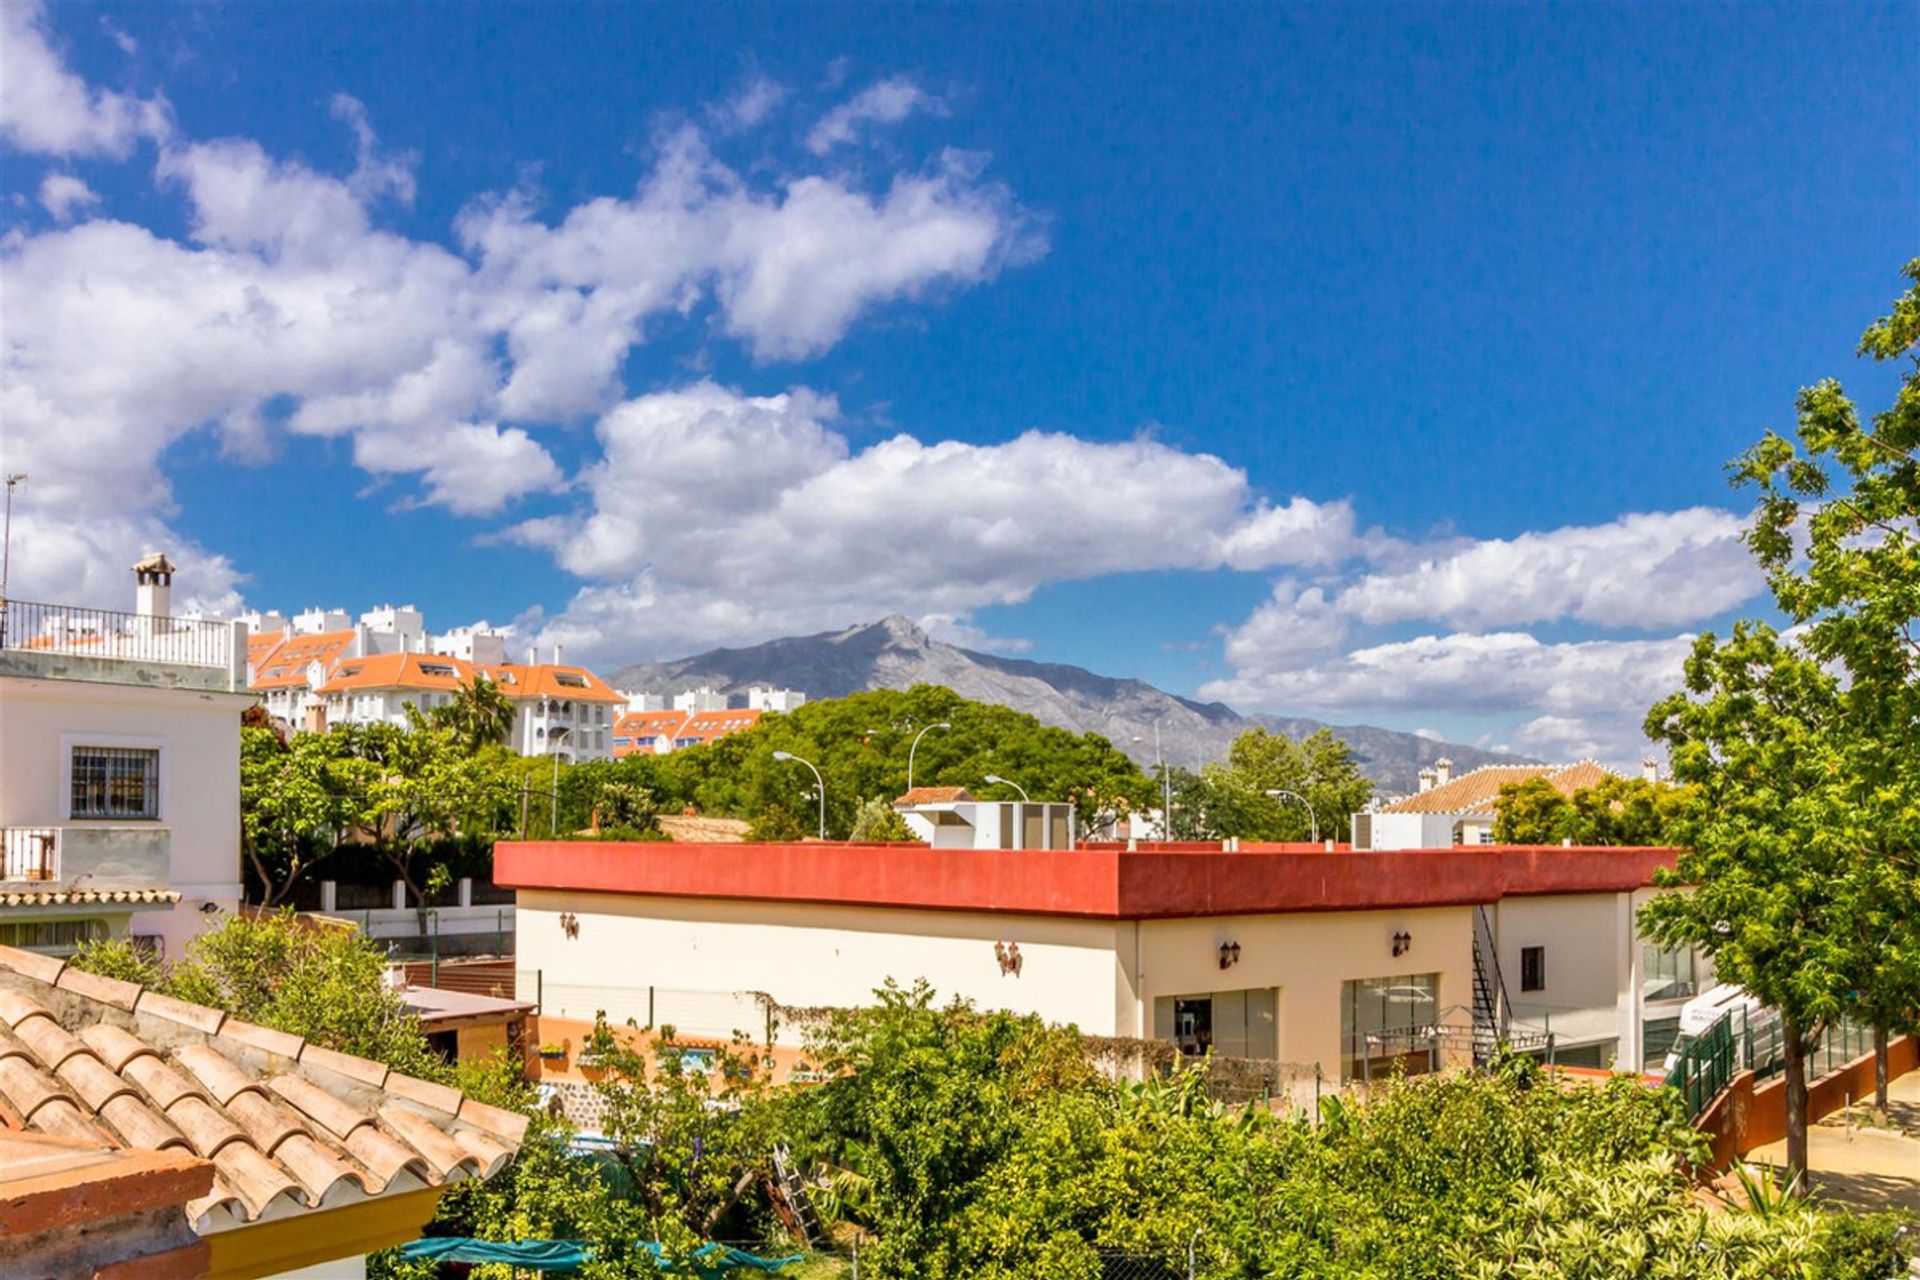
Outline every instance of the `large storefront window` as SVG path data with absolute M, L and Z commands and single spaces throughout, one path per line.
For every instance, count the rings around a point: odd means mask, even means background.
M 1156 998 L 1154 1013 L 1156 1038 L 1173 1041 L 1187 1056 L 1202 1056 L 1210 1051 L 1221 1057 L 1274 1059 L 1277 1049 L 1277 990 L 1268 988 L 1225 991 Z
M 1343 1072 L 1345 1080 L 1368 1079 L 1389 1073 L 1397 1066 L 1408 1072 L 1421 1072 L 1437 1068 L 1434 1033 L 1437 1016 L 1438 974 L 1420 974 L 1343 982 L 1342 1001 Z
M 1643 1000 L 1650 1002 L 1691 997 L 1697 993 L 1695 957 L 1691 949 L 1684 947 L 1669 952 L 1651 943 L 1644 943 L 1642 957 L 1642 982 Z

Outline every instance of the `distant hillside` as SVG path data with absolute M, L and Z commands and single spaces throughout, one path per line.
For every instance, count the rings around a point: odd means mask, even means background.
M 1161 748 L 1168 762 L 1190 769 L 1220 758 L 1237 735 L 1257 723 L 1298 738 L 1327 726 L 1309 719 L 1242 715 L 1221 703 L 1202 703 L 1172 695 L 1142 681 L 1101 676 L 1081 668 L 978 653 L 933 639 L 909 619 L 896 615 L 841 631 L 778 639 L 748 648 L 716 650 L 675 661 L 637 663 L 618 669 L 607 678 L 617 687 L 672 694 L 705 685 L 732 694 L 757 684 L 797 689 L 818 700 L 873 689 L 903 689 L 919 683 L 945 685 L 968 699 L 1021 709 L 1050 725 L 1103 735 L 1145 765 L 1154 760 L 1154 724 L 1159 721 Z M 1457 774 L 1483 764 L 1528 762 L 1522 758 L 1366 725 L 1330 726 L 1349 743 L 1366 774 L 1389 793 L 1413 791 L 1419 769 L 1442 757 L 1452 758 Z

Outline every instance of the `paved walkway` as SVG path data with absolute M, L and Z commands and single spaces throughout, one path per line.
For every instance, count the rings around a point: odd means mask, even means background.
M 1889 1082 L 1889 1119 L 1894 1129 L 1864 1128 L 1865 1107 L 1831 1116 L 1809 1129 L 1809 1163 L 1815 1195 L 1856 1210 L 1880 1210 L 1897 1207 L 1920 1213 L 1920 1073 L 1919 1069 Z M 1747 1159 L 1752 1164 L 1785 1165 L 1785 1140 L 1752 1150 Z

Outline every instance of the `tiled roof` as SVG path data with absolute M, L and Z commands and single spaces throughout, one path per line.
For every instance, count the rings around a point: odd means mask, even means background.
M 745 820 L 689 815 L 662 815 L 656 818 L 656 826 L 672 840 L 681 843 L 741 843 L 745 841 L 751 825 Z
M 249 661 L 252 668 L 251 688 L 257 690 L 306 685 L 308 667 L 316 661 L 331 669 L 353 643 L 356 632 L 349 629 L 330 632 L 300 633 L 287 636 L 263 658 L 255 658 L 253 645 L 255 637 L 249 639 Z
M 274 1210 L 321 1208 L 495 1173 L 511 1158 L 525 1133 L 526 1117 L 479 1103 L 450 1087 L 394 1073 L 386 1065 L 332 1050 L 122 981 L 86 974 L 48 956 L 0 946 L 0 1124 L 124 1148 L 185 1151 L 212 1161 L 216 1170 L 211 1192 L 187 1204 L 188 1219 L 200 1230 L 217 1213 L 249 1223 Z
M 507 698 L 518 700 L 540 697 L 618 703 L 624 699 L 584 667 L 512 664 L 484 665 L 449 656 L 415 652 L 378 654 L 337 663 L 318 692 L 335 693 L 356 690 L 414 690 L 451 692 L 482 677 L 496 684 Z
M 124 903 L 133 904 L 176 904 L 182 896 L 178 891 L 160 888 L 129 888 L 71 889 L 56 890 L 14 890 L 0 891 L 0 906 L 15 907 L 34 906 L 89 905 Z
M 969 802 L 975 799 L 964 787 L 917 787 L 909 790 L 893 802 L 896 807 L 908 807 L 921 805 Z
M 1444 784 L 1384 806 L 1380 813 L 1490 814 L 1494 811 L 1499 791 L 1503 786 L 1545 777 L 1565 795 L 1596 784 L 1610 772 L 1591 760 L 1565 766 L 1539 765 L 1486 766 L 1469 772 Z

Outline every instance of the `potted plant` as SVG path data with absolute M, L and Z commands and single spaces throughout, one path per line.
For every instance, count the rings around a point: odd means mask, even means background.
M 539 1056 L 543 1061 L 562 1063 L 566 1061 L 569 1046 L 567 1042 L 548 1042 L 540 1045 L 538 1051 Z

